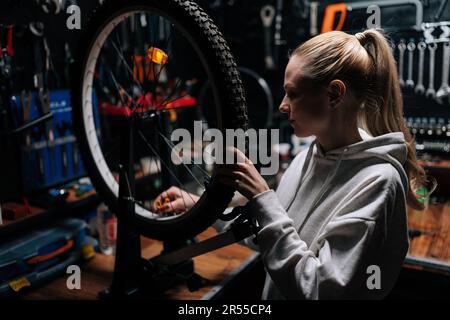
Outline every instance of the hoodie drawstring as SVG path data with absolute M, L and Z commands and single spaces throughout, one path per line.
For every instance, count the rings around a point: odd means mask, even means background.
M 299 233 L 311 214 L 315 209 L 322 198 L 326 192 L 332 180 L 337 174 L 342 161 L 344 155 L 348 150 L 350 148 L 345 148 L 337 160 L 336 166 L 333 172 L 330 172 L 327 177 L 320 190 L 313 201 L 311 206 L 308 210 L 306 216 L 298 230 Z M 309 167 L 309 162 L 311 161 L 313 146 L 316 142 L 315 139 L 311 144 L 306 157 L 304 165 L 302 169 L 301 178 L 294 196 L 287 208 L 286 211 L 290 208 L 295 199 L 300 188 L 306 171 L 306 168 Z
M 302 183 L 302 181 L 306 173 L 307 169 L 309 166 L 312 155 L 313 148 L 316 142 L 316 140 L 314 140 L 310 145 L 306 156 L 302 170 L 300 176 L 299 182 L 295 193 L 285 210 L 288 211 L 290 208 L 296 197 Z

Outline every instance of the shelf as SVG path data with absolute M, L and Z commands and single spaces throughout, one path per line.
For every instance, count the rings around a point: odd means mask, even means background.
M 75 215 L 81 211 L 90 208 L 95 208 L 101 201 L 100 197 L 94 192 L 76 201 L 70 201 L 63 204 L 60 204 L 47 210 L 41 209 L 43 210 L 6 224 L 0 225 L 0 241 L 10 236 L 15 235 L 26 230 L 26 229 L 49 222 L 53 218 L 61 218 L 66 216 Z

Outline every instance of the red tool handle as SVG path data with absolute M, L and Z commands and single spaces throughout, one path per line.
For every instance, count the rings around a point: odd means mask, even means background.
M 7 41 L 6 52 L 8 56 L 12 57 L 14 56 L 13 43 L 13 26 L 11 25 L 7 27 Z
M 58 249 L 57 250 L 45 255 L 37 256 L 34 257 L 27 260 L 28 265 L 29 264 L 37 264 L 42 262 L 47 261 L 69 250 L 73 247 L 74 241 L 72 240 L 68 240 L 66 244 Z

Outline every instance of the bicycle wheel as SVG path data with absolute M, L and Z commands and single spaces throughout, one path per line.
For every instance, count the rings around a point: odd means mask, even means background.
M 177 0 L 116 0 L 106 2 L 94 12 L 79 44 L 76 59 L 72 65 L 72 98 L 74 126 L 85 165 L 95 187 L 113 211 L 118 210 L 118 141 L 123 120 L 132 117 L 137 118 L 134 139 L 136 189 L 135 224 L 141 234 L 156 239 L 182 239 L 196 235 L 212 224 L 225 209 L 234 194 L 234 190 L 219 183 L 212 175 L 211 169 L 202 164 L 168 163 L 169 156 L 162 153 L 175 147 L 169 135 L 180 128 L 193 132 L 192 120 L 198 120 L 196 110 L 198 91 L 197 84 L 208 80 L 212 85 L 214 97 L 209 107 L 215 115 L 215 123 L 204 126 L 222 131 L 227 128 L 247 130 L 247 117 L 244 91 L 234 59 L 221 34 L 208 16 L 194 2 Z M 200 195 L 200 199 L 195 205 L 180 212 L 162 215 L 151 211 L 151 199 L 171 184 Z M 202 145 L 200 149 L 204 154 L 205 143 L 196 141 Z M 194 152 L 191 157 L 200 156 Z M 209 181 L 206 189 L 204 181 Z
M 247 110 L 249 121 L 249 128 L 258 129 L 270 128 L 272 124 L 273 111 L 274 105 L 272 92 L 266 80 L 254 71 L 245 67 L 239 67 L 238 70 L 240 72 L 244 88 L 247 95 Z M 214 123 L 215 115 L 208 107 L 213 98 L 212 89 L 209 81 L 206 81 L 200 90 L 198 100 L 198 107 L 199 117 L 206 120 L 209 123 Z

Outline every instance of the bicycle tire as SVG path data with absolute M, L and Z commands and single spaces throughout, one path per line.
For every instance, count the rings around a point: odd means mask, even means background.
M 118 210 L 118 194 L 114 192 L 107 183 L 93 156 L 86 132 L 86 126 L 83 116 L 83 89 L 86 67 L 93 44 L 105 26 L 118 15 L 124 12 L 135 10 L 151 10 L 163 14 L 183 28 L 195 43 L 196 48 L 201 48 L 201 53 L 209 68 L 211 77 L 216 83 L 217 94 L 220 100 L 219 109 L 222 129 L 230 128 L 247 130 L 248 122 L 244 89 L 237 67 L 232 54 L 222 35 L 211 19 L 198 5 L 191 1 L 171 0 L 160 1 L 154 0 L 110 0 L 104 2 L 92 15 L 78 44 L 76 57 L 71 66 L 71 93 L 74 126 L 74 130 L 78 140 L 82 157 L 88 173 L 97 191 L 104 199 L 106 204 L 114 211 Z M 214 223 L 218 216 L 225 210 L 233 195 L 235 190 L 220 183 L 213 178 L 200 199 L 193 208 L 174 221 L 151 221 L 143 215 L 135 214 L 135 225 L 139 232 L 148 237 L 163 240 L 183 239 L 194 236 L 201 232 Z

